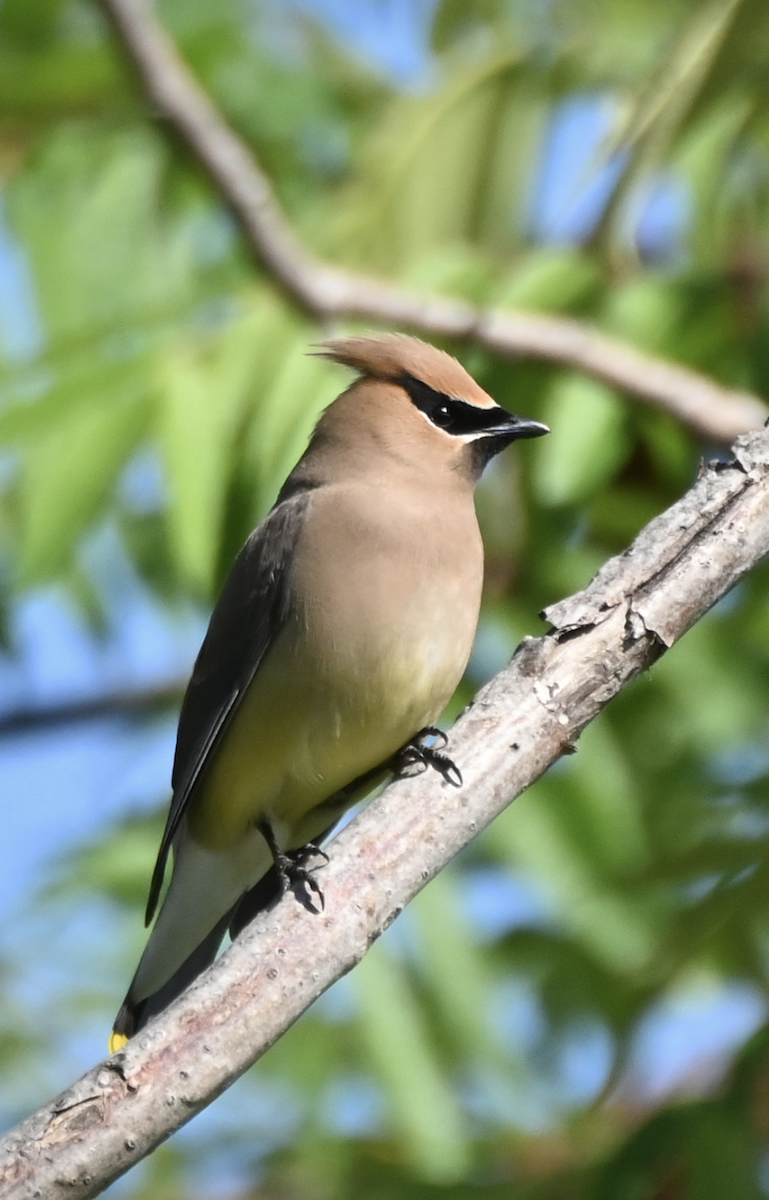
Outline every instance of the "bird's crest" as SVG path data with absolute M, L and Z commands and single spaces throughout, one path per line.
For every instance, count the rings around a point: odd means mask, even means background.
M 317 354 L 358 371 L 361 375 L 396 382 L 408 376 L 425 384 L 438 393 L 469 401 L 483 407 L 495 404 L 458 361 L 447 353 L 411 336 L 396 333 L 386 334 L 374 334 L 331 340 L 320 343 Z

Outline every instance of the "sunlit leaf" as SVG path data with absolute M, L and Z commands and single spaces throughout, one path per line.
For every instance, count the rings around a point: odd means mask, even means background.
M 536 449 L 536 488 L 544 503 L 555 505 L 583 500 L 604 485 L 628 454 L 629 445 L 623 408 L 614 394 L 606 386 L 582 377 L 569 375 L 560 377 L 553 387 L 544 411 L 544 419 L 551 429 L 551 433 Z
M 365 957 L 353 980 L 360 1004 L 359 1029 L 365 1050 L 387 1090 L 392 1107 L 392 1118 L 401 1132 L 409 1157 L 419 1174 L 435 1183 L 447 1183 L 461 1176 L 467 1167 L 469 1150 L 451 1086 L 440 1067 L 430 1041 L 430 1034 L 401 967 L 383 951 Z
M 584 302 L 599 291 L 600 283 L 595 264 L 583 253 L 568 249 L 540 248 L 522 260 L 499 289 L 497 302 L 509 307 L 551 311 L 567 310 Z
M 253 386 L 254 360 L 254 322 L 247 317 L 231 326 L 222 336 L 201 347 L 189 345 L 163 355 L 158 362 L 159 404 L 158 421 L 170 496 L 169 515 L 171 542 L 181 573 L 204 594 L 210 586 L 216 567 L 225 503 L 237 438 L 243 425 Z
M 146 432 L 148 412 L 147 397 L 131 390 L 128 395 L 116 396 L 103 404 L 85 409 L 68 422 L 65 430 L 56 427 L 39 438 L 24 458 L 20 500 L 22 540 L 19 567 L 20 581 L 26 585 L 51 577 L 62 568 L 78 539 L 103 510 L 114 489 L 119 470 Z

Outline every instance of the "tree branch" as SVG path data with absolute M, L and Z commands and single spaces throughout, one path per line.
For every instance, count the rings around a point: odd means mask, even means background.
M 466 339 L 503 357 L 533 357 L 584 372 L 641 401 L 666 410 L 704 439 L 727 445 L 742 432 L 762 425 L 769 412 L 763 401 L 751 393 L 730 389 L 692 370 L 641 352 L 576 320 L 542 314 L 499 310 L 482 310 L 461 299 L 431 294 L 420 294 L 397 285 L 320 262 L 301 245 L 281 209 L 268 178 L 252 149 L 233 131 L 185 65 L 147 0 L 101 0 L 156 112 L 172 126 L 207 172 L 234 214 L 247 241 L 260 264 L 293 302 L 316 319 L 359 318 L 406 327 L 428 335 Z
M 149 713 L 181 704 L 187 680 L 180 680 L 176 682 L 159 683 L 131 691 L 111 692 L 81 699 L 74 699 L 45 705 L 25 706 L 0 713 L 0 738 L 37 731 L 54 729 L 67 724 L 117 717 L 145 716 Z
M 740 437 L 732 464 L 704 467 L 692 490 L 641 533 L 627 552 L 609 562 L 585 591 L 545 611 L 553 629 L 540 639 L 525 639 L 508 667 L 481 691 L 452 733 L 452 754 L 461 764 L 466 783 L 458 790 L 440 783 L 433 774 L 391 784 L 334 842 L 324 879 L 327 906 L 322 916 L 309 913 L 290 896 L 254 921 L 204 976 L 120 1053 L 100 1065 L 0 1141 L 0 1199 L 15 1200 L 66 1193 L 72 1200 L 91 1198 L 204 1107 L 265 1052 L 322 992 L 357 963 L 404 907 L 451 858 L 572 745 L 607 702 L 647 668 L 769 551 L 769 431 Z

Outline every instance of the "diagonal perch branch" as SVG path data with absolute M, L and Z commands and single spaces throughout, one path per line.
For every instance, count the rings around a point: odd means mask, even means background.
M 525 639 L 509 666 L 482 690 L 452 731 L 452 753 L 462 765 L 466 783 L 459 790 L 425 776 L 393 784 L 335 839 L 325 882 L 327 906 L 322 916 L 312 915 L 288 896 L 272 912 L 261 914 L 192 988 L 117 1055 L 97 1067 L 0 1141 L 0 1200 L 23 1200 L 62 1193 L 75 1200 L 94 1196 L 209 1103 L 261 1056 L 322 992 L 355 965 L 414 895 L 466 844 L 573 744 L 603 706 L 664 652 L 769 551 L 769 431 L 740 438 L 732 464 L 708 466 L 684 498 L 650 524 L 623 555 L 609 562 L 584 592 L 545 611 L 554 629 L 543 637 Z
M 641 401 L 665 409 L 704 439 L 727 445 L 742 432 L 762 425 L 769 411 L 756 395 L 727 388 L 692 370 L 642 352 L 576 320 L 535 313 L 480 309 L 459 298 L 420 294 L 397 285 L 323 263 L 303 248 L 281 209 L 268 178 L 252 149 L 234 132 L 191 73 L 155 16 L 149 0 L 101 0 L 156 112 L 174 128 L 207 172 L 234 214 L 252 251 L 275 282 L 301 309 L 320 319 L 351 317 L 408 327 L 429 336 L 465 338 L 503 357 L 523 356 L 541 359 L 584 372 Z

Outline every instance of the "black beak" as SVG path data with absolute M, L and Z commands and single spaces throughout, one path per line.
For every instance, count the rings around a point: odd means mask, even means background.
M 497 407 L 493 413 L 495 420 L 483 429 L 484 436 L 503 438 L 508 441 L 542 436 L 550 432 L 549 426 L 535 420 L 521 417 L 509 413 L 504 409 Z

